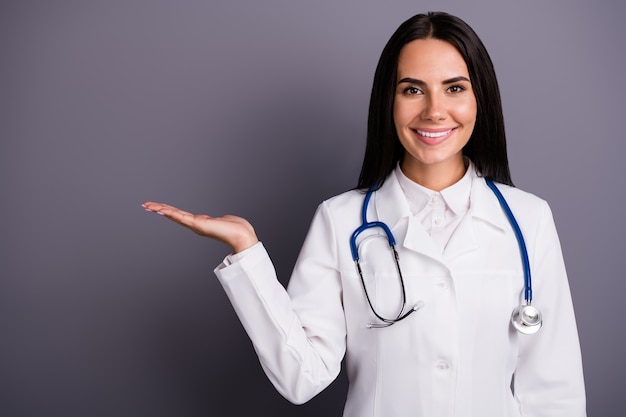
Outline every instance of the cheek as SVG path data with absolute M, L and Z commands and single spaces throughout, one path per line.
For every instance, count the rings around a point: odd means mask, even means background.
M 394 121 L 396 128 L 400 128 L 404 126 L 413 119 L 413 116 L 410 108 L 411 107 L 400 101 L 396 100 L 394 103 L 393 115 Z
M 474 124 L 477 114 L 477 110 L 475 102 L 468 102 L 456 108 L 456 118 L 461 121 L 465 124 Z
M 466 111 L 467 117 L 474 121 L 476 120 L 477 114 L 477 103 L 475 98 L 474 97 L 467 103 L 467 107 Z

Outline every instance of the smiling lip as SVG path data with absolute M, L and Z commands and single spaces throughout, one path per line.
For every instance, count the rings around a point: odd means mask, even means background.
M 457 128 L 452 128 L 448 129 L 412 129 L 418 139 L 426 144 L 431 145 L 436 145 L 443 142 L 449 138 L 454 132 Z

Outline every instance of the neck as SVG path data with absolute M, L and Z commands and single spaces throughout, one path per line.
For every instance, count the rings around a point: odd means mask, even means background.
M 457 161 L 448 161 L 435 164 L 424 165 L 422 164 L 417 165 L 408 163 L 406 160 L 401 163 L 402 172 L 411 180 L 431 190 L 438 192 L 458 182 L 465 174 L 467 168 L 462 158 Z

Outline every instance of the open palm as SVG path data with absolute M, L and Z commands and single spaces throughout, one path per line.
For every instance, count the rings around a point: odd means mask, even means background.
M 141 205 L 148 211 L 159 214 L 191 230 L 199 235 L 214 239 L 229 245 L 235 252 L 240 252 L 248 248 L 258 242 L 258 239 L 251 224 L 245 219 L 241 217 L 230 215 L 215 217 L 203 214 L 193 214 L 166 204 L 154 202 L 146 202 Z

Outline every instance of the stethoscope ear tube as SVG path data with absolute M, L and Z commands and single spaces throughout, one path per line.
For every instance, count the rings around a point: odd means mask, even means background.
M 534 334 L 542 327 L 542 314 L 536 307 L 531 306 L 532 298 L 532 288 L 530 264 L 526 247 L 522 232 L 508 204 L 499 190 L 494 183 L 490 179 L 486 179 L 486 183 L 496 196 L 510 223 L 517 239 L 523 266 L 525 290 L 524 291 L 524 298 L 525 302 L 514 310 L 511 317 L 511 323 L 515 329 L 524 334 Z

